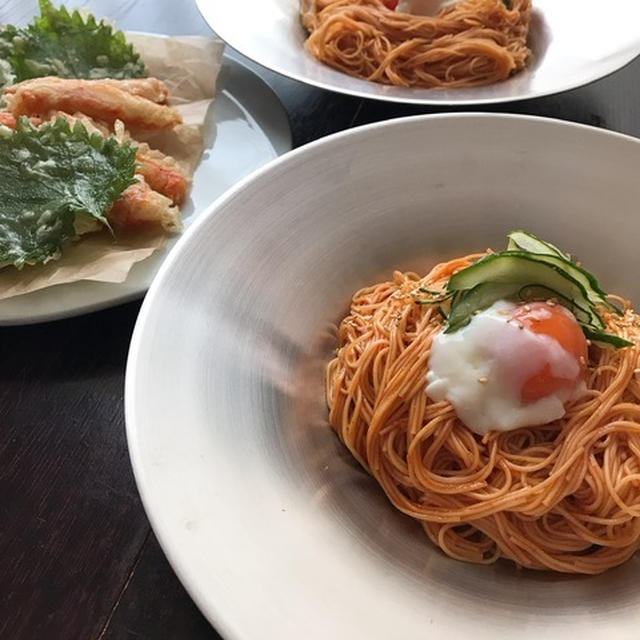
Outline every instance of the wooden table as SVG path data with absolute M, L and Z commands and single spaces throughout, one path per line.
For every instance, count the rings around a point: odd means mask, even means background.
M 196 640 L 220 638 L 198 611 L 174 575 L 154 537 L 138 497 L 126 447 L 123 412 L 123 388 L 128 345 L 139 308 L 138 302 L 77 318 L 40 325 L 0 329 L 0 639 L 24 640 L 93 639 L 97 640 L 175 638 Z M 341 129 L 382 119 L 435 111 L 430 109 L 362 100 L 315 90 L 252 65 L 279 95 L 289 114 L 295 147 Z M 558 117 L 640 136 L 640 62 L 636 61 L 620 72 L 591 86 L 557 96 L 490 109 Z M 94 0 L 82 3 L 99 16 L 110 16 L 120 28 L 174 34 L 211 34 L 191 0 Z M 23 25 L 35 13 L 36 0 L 0 0 L 0 21 Z

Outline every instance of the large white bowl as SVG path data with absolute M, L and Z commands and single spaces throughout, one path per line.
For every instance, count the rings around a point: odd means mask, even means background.
M 640 52 L 640 2 L 636 0 L 617 0 L 614 5 L 601 0 L 533 0 L 534 9 L 529 40 L 532 56 L 525 69 L 506 81 L 487 86 L 447 90 L 398 87 L 384 85 L 353 77 L 333 69 L 313 58 L 303 47 L 307 35 L 300 22 L 299 13 L 300 0 L 196 0 L 199 10 L 212 29 L 231 46 L 259 64 L 292 78 L 325 89 L 362 97 L 393 102 L 440 105 L 463 105 L 497 103 L 539 97 L 578 87 L 610 74 L 634 59 Z
M 517 570 L 506 563 L 485 568 L 447 559 L 427 541 L 418 524 L 392 509 L 375 483 L 350 458 L 327 425 L 323 394 L 323 368 L 333 346 L 330 327 L 346 310 L 351 292 L 399 268 L 423 268 L 445 257 L 504 244 L 507 230 L 524 227 L 579 255 L 609 289 L 640 299 L 638 271 L 640 142 L 623 136 L 560 121 L 502 115 L 461 114 L 410 118 L 355 129 L 318 141 L 280 158 L 225 194 L 191 227 L 163 265 L 146 298 L 134 334 L 127 371 L 126 414 L 130 452 L 140 492 L 155 531 L 173 567 L 202 611 L 228 639 L 246 640 L 441 638 L 467 640 L 574 638 L 638 639 L 640 626 L 640 557 L 600 577 L 576 577 Z

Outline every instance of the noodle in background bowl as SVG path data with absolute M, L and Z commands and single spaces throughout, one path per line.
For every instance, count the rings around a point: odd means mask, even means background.
M 304 43 L 307 36 L 299 17 L 300 0 L 248 0 L 231 2 L 220 0 L 196 0 L 199 10 L 212 29 L 229 45 L 257 63 L 284 75 L 311 85 L 341 93 L 391 102 L 442 105 L 488 104 L 520 100 L 553 94 L 584 85 L 618 70 L 640 54 L 640 3 L 636 0 L 619 0 L 613 7 L 602 0 L 534 0 L 529 45 L 532 50 L 532 57 L 525 69 L 505 81 L 486 86 L 445 90 L 387 86 L 350 76 L 321 63 L 305 50 Z
M 640 141 L 620 135 L 560 121 L 504 115 L 459 114 L 401 119 L 343 132 L 297 150 L 263 168 L 215 202 L 179 242 L 162 267 L 145 300 L 133 338 L 127 372 L 126 413 L 129 447 L 138 485 L 152 525 L 172 565 L 196 603 L 226 638 L 237 640 L 320 638 L 471 638 L 475 640 L 563 638 L 568 630 L 578 638 L 637 639 L 640 622 L 640 555 L 601 576 L 587 577 L 518 570 L 505 561 L 486 568 L 449 559 L 428 542 L 419 524 L 395 511 L 373 479 L 360 469 L 327 424 L 323 372 L 335 346 L 331 326 L 343 316 L 353 291 L 389 276 L 394 268 L 423 271 L 439 260 L 492 246 L 502 248 L 506 231 L 523 227 L 576 255 L 597 275 L 607 290 L 629 297 L 640 307 L 638 270 Z

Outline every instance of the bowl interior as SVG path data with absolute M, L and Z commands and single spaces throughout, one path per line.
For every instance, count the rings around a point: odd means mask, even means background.
M 392 509 L 375 482 L 352 461 L 327 424 L 322 372 L 335 344 L 335 323 L 346 313 L 351 293 L 400 269 L 425 270 L 439 260 L 486 247 L 504 248 L 508 230 L 524 227 L 580 257 L 607 289 L 640 300 L 637 260 L 640 142 L 618 135 L 556 121 L 511 116 L 462 114 L 404 119 L 354 130 L 314 143 L 279 160 L 227 194 L 181 240 L 149 292 L 134 335 L 127 376 L 127 426 L 133 464 L 145 506 L 169 559 L 200 608 L 230 638 L 354 638 L 425 637 L 442 632 L 453 638 L 495 638 L 496 631 L 518 638 L 555 637 L 568 627 L 589 637 L 631 638 L 640 622 L 640 557 L 600 577 L 576 577 L 517 570 L 505 562 L 489 567 L 467 565 L 445 557 L 429 543 L 418 524 Z

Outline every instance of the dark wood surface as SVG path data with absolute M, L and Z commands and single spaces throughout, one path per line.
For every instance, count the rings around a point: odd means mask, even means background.
M 123 390 L 127 349 L 140 303 L 133 303 L 70 320 L 0 330 L 0 640 L 98 639 L 103 640 L 174 638 L 199 640 L 219 638 L 191 601 L 173 573 L 155 539 L 138 497 L 127 453 L 123 413 Z M 341 96 L 307 87 L 252 65 L 279 95 L 289 114 L 295 146 L 347 127 L 395 117 L 433 111 L 425 108 L 394 105 Z M 635 62 L 620 72 L 593 85 L 558 96 L 491 109 L 559 117 L 640 136 L 637 106 L 640 102 L 640 63 Z M 191 0 L 95 0 L 82 3 L 98 15 L 111 17 L 122 28 L 174 34 L 210 34 Z M 25 23 L 35 12 L 35 0 L 0 0 L 0 22 Z

